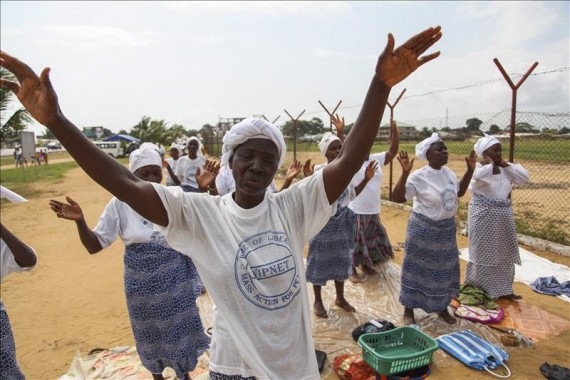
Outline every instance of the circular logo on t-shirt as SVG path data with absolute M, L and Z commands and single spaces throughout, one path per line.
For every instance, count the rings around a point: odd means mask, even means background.
M 448 189 L 444 189 L 442 193 L 441 194 L 441 199 L 442 205 L 445 210 L 449 212 L 453 211 L 456 209 L 457 201 L 457 194 L 454 190 Z
M 290 304 L 295 297 L 299 294 L 301 285 L 297 269 L 288 238 L 283 232 L 267 231 L 255 235 L 241 242 L 236 257 L 234 268 L 237 285 L 244 296 L 253 304 L 263 309 L 272 310 L 283 308 Z

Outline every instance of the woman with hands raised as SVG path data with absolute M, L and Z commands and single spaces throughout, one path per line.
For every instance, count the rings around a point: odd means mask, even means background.
M 459 259 L 456 236 L 455 216 L 457 212 L 458 198 L 465 194 L 475 167 L 476 156 L 473 150 L 466 159 L 467 169 L 460 182 L 446 165 L 448 161 L 448 154 L 445 142 L 434 132 L 430 137 L 416 145 L 416 155 L 419 159 L 428 161 L 428 165 L 417 170 L 410 176 L 414 160 L 409 158 L 407 152 L 400 152 L 398 159 L 402 168 L 402 174 L 393 191 L 394 202 L 402 203 L 413 198 L 413 211 L 408 222 L 405 246 L 405 253 L 401 276 L 400 302 L 405 308 L 403 318 L 405 324 L 416 324 L 414 309 L 419 307 L 428 313 L 436 312 L 448 323 L 456 323 L 455 319 L 447 310 L 452 297 L 458 297 L 460 280 Z
M 188 374 L 196 367 L 198 357 L 208 349 L 210 340 L 204 331 L 195 301 L 202 291 L 202 284 L 192 260 L 187 256 L 169 247 L 163 234 L 153 230 L 153 224 L 137 213 L 127 204 L 115 198 L 111 199 L 100 217 L 97 225 L 93 230 L 89 229 L 79 204 L 69 197 L 66 197 L 67 203 L 55 200 L 50 200 L 50 206 L 59 218 L 75 221 L 81 241 L 91 255 L 109 247 L 119 236 L 125 245 L 124 266 L 124 285 L 128 311 L 138 354 L 143 365 L 151 372 L 154 379 L 163 379 L 162 373 L 166 367 L 171 367 L 180 379 L 190 379 Z M 129 168 L 136 177 L 149 182 L 158 183 L 162 181 L 162 160 L 158 152 L 158 148 L 152 144 L 143 143 L 140 148 L 132 152 L 129 157 Z
M 49 128 L 84 170 L 98 183 L 149 221 L 160 227 L 171 247 L 192 258 L 216 307 L 210 359 L 210 379 L 238 379 L 252 377 L 263 379 L 320 379 L 311 330 L 310 309 L 303 262 L 303 245 L 321 230 L 335 210 L 334 203 L 348 185 L 367 157 L 377 132 L 391 88 L 400 82 L 422 65 L 436 58 L 440 52 L 422 55 L 442 37 L 440 26 L 424 30 L 395 49 L 394 37 L 390 34 L 385 48 L 379 58 L 360 113 L 337 158 L 323 169 L 285 191 L 268 195 L 265 191 L 285 157 L 286 145 L 279 128 L 261 119 L 249 118 L 233 126 L 223 138 L 223 163 L 230 166 L 236 185 L 236 191 L 221 198 L 198 193 L 184 193 L 179 187 L 167 187 L 140 180 L 120 164 L 95 147 L 62 113 L 49 78 L 49 69 L 44 69 L 39 77 L 26 64 L 0 51 L 0 64 L 16 75 L 19 83 L 2 81 L 2 85 L 11 89 L 35 119 Z M 205 171 L 213 178 L 216 174 Z

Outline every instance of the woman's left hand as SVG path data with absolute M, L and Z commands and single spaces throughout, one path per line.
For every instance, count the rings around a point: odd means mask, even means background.
M 476 162 L 477 156 L 474 150 L 472 150 L 467 158 L 466 156 L 465 158 L 468 170 L 473 171 L 475 171 L 474 170 L 476 166 Z

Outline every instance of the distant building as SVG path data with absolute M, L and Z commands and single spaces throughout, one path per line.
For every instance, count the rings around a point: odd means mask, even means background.
M 414 140 L 418 138 L 419 132 L 416 127 L 402 122 L 397 122 L 398 127 L 400 134 L 400 140 Z M 378 131 L 377 139 L 383 139 L 387 140 L 389 136 L 390 130 L 390 124 L 381 125 Z

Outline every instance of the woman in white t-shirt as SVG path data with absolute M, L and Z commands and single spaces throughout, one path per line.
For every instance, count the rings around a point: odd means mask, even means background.
M 349 203 L 349 207 L 356 215 L 356 224 L 355 243 L 352 251 L 353 263 L 352 274 L 350 278 L 352 282 L 361 282 L 365 279 L 356 271 L 359 266 L 364 273 L 376 273 L 374 268 L 379 264 L 385 262 L 394 257 L 392 247 L 386 231 L 380 220 L 381 202 L 381 188 L 383 176 L 382 167 L 389 164 L 397 154 L 399 145 L 399 132 L 395 120 L 391 124 L 391 135 L 390 147 L 388 152 L 372 153 L 359 171 L 353 178 L 353 183 L 358 184 L 365 176 L 366 169 L 371 162 L 377 162 L 377 169 L 375 174 L 359 195 Z
M 36 264 L 36 255 L 34 250 L 23 242 L 2 224 L 0 222 L 0 283 L 9 273 L 28 271 L 32 269 Z M 14 380 L 24 380 L 25 378 L 17 363 L 15 343 L 7 312 L 1 298 L 0 301 L 0 378 Z
M 198 193 L 183 192 L 180 187 L 168 187 L 140 180 L 119 163 L 96 148 L 62 112 L 46 68 L 39 78 L 29 66 L 2 51 L 0 63 L 15 75 L 21 84 L 3 81 L 2 85 L 11 89 L 34 118 L 50 129 L 70 154 L 95 181 L 134 209 L 137 213 L 161 228 L 170 246 L 192 258 L 208 291 L 216 306 L 209 365 L 211 380 L 240 378 L 314 380 L 320 379 L 312 335 L 310 306 L 303 262 L 304 244 L 323 227 L 335 210 L 334 203 L 348 185 L 367 157 L 378 130 L 391 89 L 423 64 L 437 58 L 438 52 L 419 57 L 442 37 L 441 28 L 437 26 L 420 32 L 395 50 L 395 38 L 388 33 L 388 42 L 378 61 L 360 113 L 337 159 L 310 177 L 279 193 L 269 195 L 266 190 L 285 158 L 286 146 L 282 133 L 277 127 L 261 119 L 249 118 L 233 126 L 223 138 L 223 163 L 230 165 L 236 185 L 234 192 L 221 197 Z M 197 181 L 202 189 L 213 183 L 217 171 L 207 166 Z
M 525 185 L 529 180 L 529 173 L 522 165 L 510 163 L 504 160 L 502 156 L 502 147 L 500 141 L 493 136 L 486 135 L 478 140 L 474 147 L 477 154 L 482 157 L 482 162 L 477 164 L 470 185 L 472 195 L 469 206 L 468 219 L 469 258 L 467 265 L 465 282 L 486 291 L 493 298 L 503 297 L 513 299 L 521 299 L 519 295 L 514 294 L 512 285 L 515 273 L 515 264 L 521 265 L 520 256 L 515 226 L 515 220 L 512 208 L 511 193 L 513 185 Z
M 172 144 L 169 150 L 170 157 L 164 160 L 163 166 L 167 169 L 167 173 L 166 186 L 173 186 L 180 185 L 180 181 L 175 174 L 178 161 L 180 157 L 180 148 L 176 145 Z
M 203 170 L 206 159 L 203 155 L 200 141 L 196 136 L 191 136 L 187 143 L 187 148 L 188 154 L 179 158 L 176 168 L 174 172 L 176 178 L 174 182 L 179 181 L 180 185 L 185 192 L 200 192 L 204 190 L 199 188 L 198 183 L 196 179 L 196 175 Z
M 209 348 L 210 340 L 204 331 L 195 301 L 202 291 L 202 284 L 192 260 L 169 246 L 163 234 L 153 229 L 153 224 L 135 211 L 127 204 L 114 197 L 110 201 L 103 212 L 96 227 L 91 231 L 86 223 L 80 205 L 67 196 L 67 203 L 51 200 L 49 204 L 58 217 L 75 221 L 82 242 L 89 253 L 94 254 L 108 247 L 119 237 L 125 245 L 124 266 L 124 285 L 128 311 L 138 354 L 143 365 L 151 372 L 154 379 L 163 379 L 162 373 L 166 367 L 172 368 L 180 379 L 189 379 L 189 372 L 195 368 L 199 356 Z M 153 144 L 143 143 L 140 148 L 132 152 L 129 157 L 129 168 L 135 176 L 145 181 L 156 183 L 162 183 L 162 160 Z
M 415 171 L 409 176 L 414 159 L 410 161 L 406 152 L 400 152 L 398 159 L 402 167 L 402 174 L 393 191 L 394 202 L 402 203 L 413 198 L 413 211 L 408 222 L 404 260 L 401 273 L 401 290 L 399 300 L 405 309 L 403 319 L 405 324 L 415 324 L 414 308 L 420 308 L 428 313 L 437 312 L 447 323 L 456 323 L 455 319 L 449 312 L 447 308 L 452 298 L 458 296 L 460 279 L 459 259 L 456 236 L 455 216 L 457 211 L 458 197 L 465 195 L 475 167 L 476 158 L 474 150 L 466 158 L 467 170 L 459 183 L 456 176 L 446 165 L 448 160 L 448 149 L 436 132 L 430 137 L 416 145 L 416 156 L 420 159 L 429 161 L 427 165 Z

